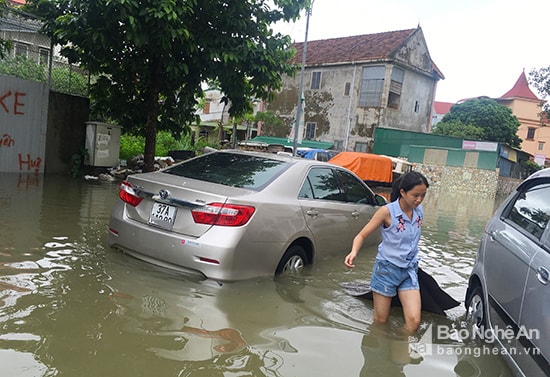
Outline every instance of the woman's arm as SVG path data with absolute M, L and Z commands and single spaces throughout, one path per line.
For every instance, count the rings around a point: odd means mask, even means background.
M 366 238 L 376 230 L 383 225 L 388 226 L 391 222 L 389 209 L 385 206 L 384 206 L 377 210 L 371 219 L 361 230 L 354 238 L 351 251 L 345 258 L 344 263 L 349 268 L 354 268 L 355 266 L 353 263 Z

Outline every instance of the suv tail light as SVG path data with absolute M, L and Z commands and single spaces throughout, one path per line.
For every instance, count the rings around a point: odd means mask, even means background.
M 132 185 L 127 181 L 122 181 L 119 191 L 119 196 L 122 201 L 134 207 L 135 207 L 140 204 L 143 199 L 143 198 L 139 197 L 135 191 Z
M 255 208 L 251 206 L 247 206 L 219 203 L 211 203 L 203 207 L 191 211 L 195 223 L 211 225 L 226 226 L 241 226 L 247 223 L 255 211 Z

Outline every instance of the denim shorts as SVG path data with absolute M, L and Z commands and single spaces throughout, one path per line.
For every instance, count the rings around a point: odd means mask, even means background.
M 406 268 L 401 268 L 388 261 L 375 259 L 370 286 L 372 291 L 384 296 L 391 297 L 397 295 L 397 290 L 419 290 L 417 270 L 417 266 Z M 415 278 L 414 280 L 411 278 L 410 273 L 414 274 Z

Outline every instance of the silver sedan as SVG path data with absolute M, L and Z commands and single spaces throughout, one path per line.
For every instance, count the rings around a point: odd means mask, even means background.
M 328 163 L 294 157 L 231 150 L 214 152 L 202 155 L 157 172 L 130 175 L 120 186 L 120 199 L 113 208 L 109 226 L 109 245 L 143 260 L 165 267 L 199 275 L 218 281 L 232 281 L 264 276 L 300 273 L 304 267 L 332 254 L 346 255 L 356 233 L 367 223 L 379 206 L 386 203 L 384 198 L 376 194 L 350 170 Z M 378 233 L 365 243 L 365 247 L 378 243 L 381 237 Z

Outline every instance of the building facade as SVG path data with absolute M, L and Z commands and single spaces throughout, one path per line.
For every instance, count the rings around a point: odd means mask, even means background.
M 437 82 L 444 77 L 431 59 L 422 30 L 418 27 L 413 29 L 307 42 L 303 82 L 304 114 L 302 136 L 303 140 L 314 140 L 334 143 L 334 148 L 339 150 L 371 152 L 374 132 L 377 127 L 390 127 L 421 132 L 430 132 L 432 111 Z M 296 117 L 301 75 L 293 77 L 284 77 L 282 89 L 275 100 L 267 104 L 267 110 L 274 112 L 282 119 L 284 126 L 277 129 L 262 129 L 262 135 L 285 137 L 291 134 Z M 304 43 L 296 43 L 296 62 L 302 58 Z
M 522 140 L 521 147 L 522 150 L 533 155 L 535 160 L 539 165 L 548 166 L 550 163 L 550 128 L 548 122 L 545 122 L 541 116 L 543 101 L 534 94 L 529 87 L 527 77 L 523 71 L 514 85 L 509 91 L 499 98 L 494 100 L 511 109 L 513 114 L 516 116 L 520 123 L 517 134 Z

